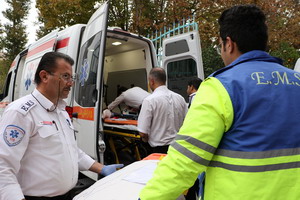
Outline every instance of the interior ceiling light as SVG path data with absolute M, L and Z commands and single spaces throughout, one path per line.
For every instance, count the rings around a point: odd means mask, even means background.
M 123 43 L 116 41 L 118 42 L 113 42 L 112 45 L 117 46 L 122 44 Z

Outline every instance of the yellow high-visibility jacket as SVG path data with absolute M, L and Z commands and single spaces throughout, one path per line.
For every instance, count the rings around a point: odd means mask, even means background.
M 221 82 L 220 80 L 214 77 L 209 77 L 202 83 L 188 112 L 184 122 L 174 142 L 170 147 L 167 155 L 158 165 L 151 180 L 147 184 L 140 194 L 140 200 L 174 200 L 187 189 L 193 185 L 198 175 L 203 172 L 206 172 L 204 195 L 204 200 L 295 200 L 300 199 L 300 148 L 295 148 L 297 142 L 292 138 L 283 142 L 289 142 L 294 148 L 290 148 L 289 144 L 284 148 L 249 152 L 241 150 L 226 150 L 226 147 L 219 149 L 219 145 L 223 142 L 225 134 L 229 134 L 237 119 L 234 112 L 234 105 L 231 95 Z M 259 72 L 251 73 L 248 81 L 256 81 L 253 87 L 270 87 L 266 83 L 275 87 L 295 87 L 299 87 L 300 94 L 300 84 L 299 74 L 293 74 L 292 70 L 282 73 L 284 78 L 293 75 L 291 80 L 280 79 L 278 82 L 274 81 L 280 74 L 277 69 L 269 74 L 273 82 L 263 80 L 268 76 Z M 263 134 L 258 136 L 262 138 L 257 144 L 259 149 L 264 145 L 263 141 L 268 144 L 267 138 Z M 281 121 L 269 123 L 277 127 Z M 300 104 L 295 112 L 297 116 L 300 111 Z M 255 139 L 255 130 L 250 130 L 251 133 Z M 289 116 L 277 116 L 277 118 L 284 117 L 284 119 Z M 255 147 L 255 142 L 250 148 Z M 287 135 L 290 133 L 287 127 Z M 297 100 L 292 100 L 293 104 Z M 286 133 L 281 133 L 280 137 Z M 265 104 L 271 104 L 271 101 Z M 242 123 L 242 126 L 248 126 Z M 269 119 L 265 119 L 266 123 Z

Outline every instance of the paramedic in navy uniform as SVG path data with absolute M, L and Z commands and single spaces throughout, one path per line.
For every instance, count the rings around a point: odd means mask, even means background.
M 91 158 L 78 148 L 74 136 L 73 126 L 67 112 L 65 110 L 66 103 L 62 99 L 66 99 L 73 84 L 72 70 L 72 66 L 74 62 L 70 57 L 64 54 L 56 52 L 45 53 L 38 66 L 35 76 L 36 88 L 32 93 L 9 104 L 4 113 L 0 121 L 0 200 L 19 200 L 23 199 L 30 200 L 42 200 L 46 199 L 65 200 L 70 199 L 69 192 L 77 183 L 78 175 L 78 170 L 89 170 L 107 176 L 123 165 L 102 165 Z

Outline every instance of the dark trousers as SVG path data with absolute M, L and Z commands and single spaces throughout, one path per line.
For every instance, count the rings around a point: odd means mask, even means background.
M 162 153 L 167 154 L 167 153 L 169 146 L 170 145 L 164 145 L 166 146 L 161 146 L 151 147 L 152 154 L 153 153 Z
M 70 192 L 66 193 L 67 194 L 51 197 L 42 197 L 30 196 L 26 196 L 25 194 L 25 199 L 28 200 L 72 200 L 72 197 Z
M 188 191 L 188 192 L 185 197 L 186 200 L 196 200 L 198 195 L 197 195 L 199 191 L 199 181 L 197 178 L 194 184 Z

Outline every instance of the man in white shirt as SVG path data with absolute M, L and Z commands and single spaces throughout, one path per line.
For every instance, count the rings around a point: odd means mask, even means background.
M 188 108 L 190 108 L 192 102 L 194 97 L 195 96 L 198 89 L 202 81 L 200 78 L 196 77 L 192 79 L 188 82 L 187 91 L 187 93 L 189 97 L 189 101 Z
M 7 200 L 42 200 L 46 199 L 65 200 L 71 199 L 69 191 L 76 185 L 78 177 L 78 170 L 89 170 L 107 176 L 123 165 L 103 165 L 94 160 L 78 148 L 74 136 L 74 129 L 68 114 L 65 109 L 66 103 L 62 100 L 67 98 L 70 90 L 73 84 L 72 67 L 74 61 L 68 56 L 64 54 L 56 52 L 45 53 L 38 66 L 35 76 L 36 89 L 30 94 L 15 101 L 8 105 L 0 121 L 0 200 Z
M 166 81 L 166 74 L 163 68 L 153 68 L 149 74 L 149 85 L 153 93 L 144 99 L 138 120 L 138 129 L 143 141 L 148 142 L 152 149 L 153 153 L 167 153 L 168 147 L 174 139 L 182 124 L 187 110 L 187 106 L 185 101 L 183 97 L 176 93 L 169 90 L 165 85 Z
M 111 110 L 112 110 L 119 105 L 119 104 L 124 103 L 129 107 L 135 109 L 137 112 L 142 104 L 142 103 L 145 98 L 151 94 L 139 87 L 134 87 L 129 89 L 128 89 L 121 93 L 113 102 L 109 104 L 107 109 L 103 111 L 103 118 L 107 118 L 111 117 Z

